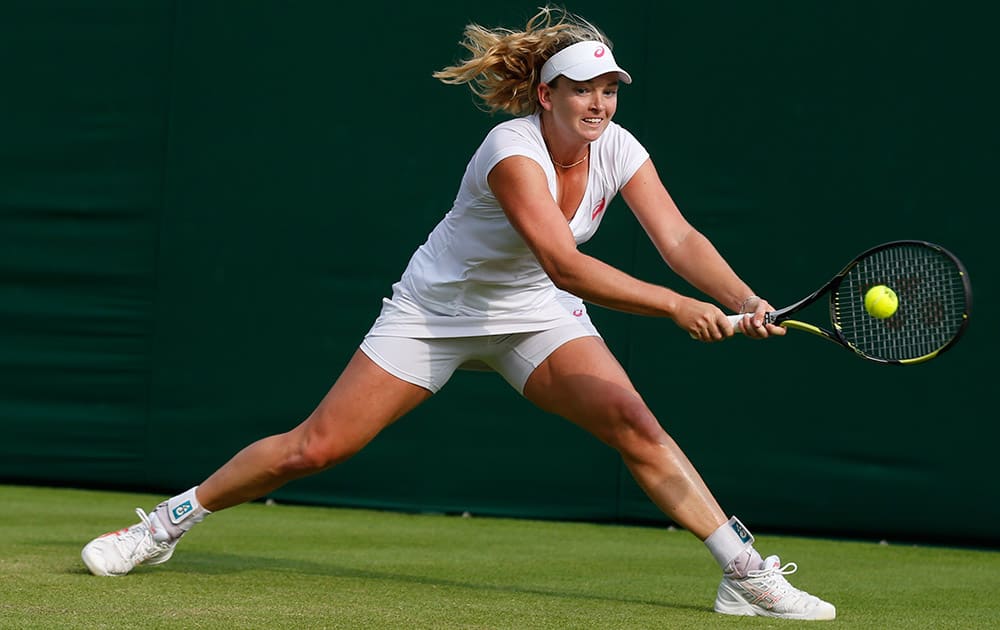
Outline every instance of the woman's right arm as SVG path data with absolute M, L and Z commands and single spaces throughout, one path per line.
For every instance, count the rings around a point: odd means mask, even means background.
M 568 223 L 549 191 L 543 170 L 536 162 L 524 156 L 513 156 L 504 159 L 493 168 L 488 177 L 489 185 L 512 225 L 523 238 L 555 285 L 589 302 L 618 310 L 644 315 L 671 318 L 682 328 L 697 338 L 705 340 L 718 340 L 733 334 L 732 326 L 718 307 L 680 294 L 667 288 L 642 281 L 612 266 L 579 251 Z

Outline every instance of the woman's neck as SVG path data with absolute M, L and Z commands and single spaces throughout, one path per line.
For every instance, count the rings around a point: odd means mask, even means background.
M 552 129 L 556 127 L 547 120 L 547 111 L 543 111 L 540 117 L 540 127 L 542 137 L 551 160 L 556 167 L 566 170 L 582 165 L 587 162 L 589 155 L 589 142 L 563 142 Z

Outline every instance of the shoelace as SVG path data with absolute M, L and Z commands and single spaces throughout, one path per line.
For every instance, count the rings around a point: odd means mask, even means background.
M 796 563 L 789 562 L 782 566 L 755 570 L 748 572 L 748 577 L 756 579 L 765 578 L 770 578 L 773 580 L 772 585 L 772 592 L 775 592 L 786 598 L 791 602 L 802 600 L 809 604 L 819 603 L 819 599 L 803 590 L 797 588 L 790 584 L 784 576 L 794 574 L 798 568 Z
M 156 552 L 161 550 L 161 545 L 154 540 L 151 532 L 152 526 L 149 516 L 140 508 L 136 508 L 136 513 L 140 519 L 141 523 L 130 527 L 115 536 L 114 540 L 122 556 L 137 564 L 147 559 Z
M 747 573 L 748 577 L 766 577 L 772 574 L 777 574 L 782 576 L 794 574 L 798 568 L 796 563 L 792 562 L 788 562 L 783 566 L 764 569 L 752 570 Z

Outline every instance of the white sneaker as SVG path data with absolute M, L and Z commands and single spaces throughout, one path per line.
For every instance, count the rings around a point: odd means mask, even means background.
M 750 571 L 746 578 L 738 579 L 724 577 L 718 589 L 714 610 L 724 614 L 748 616 L 760 616 L 804 620 L 833 620 L 836 616 L 836 610 L 833 605 L 792 586 L 784 576 L 794 573 L 797 569 L 797 564 L 791 563 L 781 566 L 778 556 L 770 556 L 764 560 L 762 569 Z
M 140 564 L 149 565 L 160 564 L 167 561 L 173 553 L 177 540 L 160 542 L 154 539 L 155 527 L 150 518 L 141 508 L 135 508 L 141 522 L 124 529 L 107 533 L 93 540 L 84 547 L 81 554 L 83 560 L 93 575 L 104 576 L 122 576 L 127 574 Z

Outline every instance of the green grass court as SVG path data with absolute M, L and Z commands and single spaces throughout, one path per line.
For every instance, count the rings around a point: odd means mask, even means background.
M 88 574 L 79 558 L 80 548 L 94 535 L 135 522 L 133 507 L 151 508 L 162 496 L 10 486 L 0 486 L 4 513 L 0 523 L 0 628 L 465 628 L 469 629 L 592 628 L 784 628 L 806 624 L 847 629 L 1000 628 L 1000 552 L 758 535 L 758 549 L 800 564 L 792 583 L 824 597 L 839 607 L 835 622 L 797 622 L 720 616 L 711 611 L 719 571 L 701 544 L 686 532 L 656 528 L 394 513 L 280 505 L 251 504 L 216 514 L 184 539 L 173 559 L 161 567 L 141 568 L 125 578 L 98 578 Z

